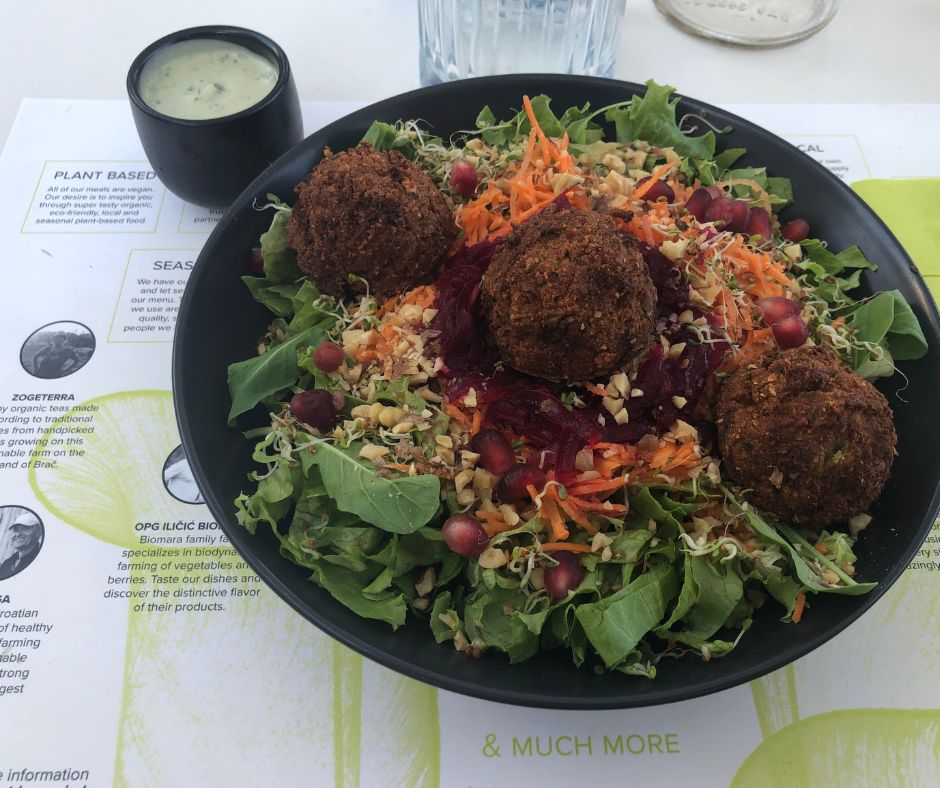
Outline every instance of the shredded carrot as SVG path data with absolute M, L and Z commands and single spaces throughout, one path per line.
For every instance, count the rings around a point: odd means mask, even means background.
M 588 381 L 584 383 L 585 389 L 598 396 L 605 397 L 609 394 L 604 386 L 595 384 Z
M 801 591 L 797 594 L 791 619 L 793 623 L 799 623 L 803 614 L 806 600 L 805 597 L 805 593 Z
M 480 430 L 485 414 L 485 406 L 474 409 L 471 425 L 469 430 L 471 437 L 477 434 Z
M 626 479 L 622 476 L 616 479 L 610 480 L 599 479 L 581 483 L 567 488 L 569 494 L 579 496 L 583 494 L 614 490 L 622 487 L 625 483 Z
M 389 468 L 403 472 L 409 472 L 411 467 L 407 464 L 397 463 L 385 463 L 384 467 Z
M 627 510 L 626 506 L 622 504 L 617 504 L 607 501 L 591 501 L 583 499 L 578 499 L 578 505 L 581 510 L 587 512 L 595 512 L 610 515 L 624 514 Z
M 452 403 L 448 403 L 445 407 L 445 413 L 464 427 L 468 428 L 470 424 L 469 420 L 465 413 Z
M 667 163 L 659 167 L 651 173 L 648 181 L 636 188 L 631 198 L 637 200 L 642 199 L 645 194 L 667 173 L 672 169 L 673 163 Z
M 557 541 L 562 541 L 568 538 L 569 532 L 564 523 L 564 519 L 560 513 L 553 499 L 546 495 L 542 499 L 539 511 L 548 521 L 551 532 L 552 538 Z
M 549 493 L 558 507 L 572 520 L 582 528 L 590 533 L 596 533 L 598 529 L 588 520 L 586 516 L 580 509 L 578 503 L 578 499 L 569 495 L 567 499 L 561 499 L 557 494 L 557 488 L 553 486 L 549 489 Z
M 494 510 L 484 510 L 480 509 L 475 512 L 476 518 L 490 522 L 504 522 L 504 518 L 501 512 Z
M 592 549 L 589 545 L 569 542 L 551 542 L 542 544 L 541 550 L 546 553 L 555 552 L 591 553 Z
M 494 522 L 487 522 L 483 524 L 483 528 L 488 537 L 491 537 L 497 534 L 512 530 L 514 526 L 510 526 L 506 521 Z

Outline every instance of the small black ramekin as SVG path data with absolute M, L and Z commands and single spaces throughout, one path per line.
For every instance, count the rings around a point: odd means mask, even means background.
M 298 96 L 286 54 L 274 41 L 257 32 L 237 27 L 213 25 L 185 29 L 163 37 L 143 50 L 132 63 L 127 76 L 127 87 L 134 119 L 145 152 L 158 177 L 169 190 L 186 201 L 206 207 L 227 207 L 262 170 L 303 138 L 303 124 Z M 154 110 L 143 101 L 137 89 L 140 73 L 147 60 L 157 51 L 168 45 L 191 39 L 219 39 L 243 46 L 273 61 L 279 69 L 277 82 L 271 91 L 256 104 L 238 113 L 215 119 L 193 120 L 174 118 Z

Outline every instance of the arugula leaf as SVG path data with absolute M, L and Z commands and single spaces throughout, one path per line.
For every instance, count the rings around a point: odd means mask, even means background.
M 727 148 L 720 152 L 715 157 L 714 162 L 718 170 L 719 174 L 728 169 L 746 153 L 746 148 Z
M 647 90 L 644 96 L 635 96 L 624 106 L 617 106 L 606 111 L 605 118 L 615 124 L 617 141 L 622 142 L 642 140 L 659 147 L 670 147 L 681 156 L 705 159 L 713 159 L 716 143 L 714 132 L 709 131 L 702 135 L 693 137 L 681 131 L 676 120 L 676 108 L 679 98 L 670 101 L 670 96 L 676 90 L 671 86 L 657 84 L 650 79 L 646 84 Z
M 792 182 L 787 178 L 767 176 L 765 167 L 730 169 L 722 175 L 721 180 L 725 181 L 738 179 L 754 181 L 758 187 L 768 194 L 772 207 L 776 210 L 780 210 L 793 201 Z M 753 188 L 750 184 L 737 183 L 732 188 L 732 193 L 739 198 L 753 198 Z
M 615 667 L 633 650 L 647 632 L 653 629 L 663 618 L 668 604 L 677 592 L 677 579 L 675 570 L 669 563 L 659 562 L 624 588 L 612 595 L 593 603 L 579 605 L 574 613 L 591 644 L 609 669 Z
M 364 463 L 358 457 L 362 442 L 355 442 L 345 449 L 330 443 L 319 443 L 313 457 L 327 491 L 339 509 L 356 514 L 365 521 L 387 532 L 406 534 L 416 531 L 428 523 L 436 514 L 440 505 L 440 480 L 434 475 L 423 475 L 390 479 L 378 476 L 373 467 Z
M 766 189 L 771 198 L 772 203 L 776 206 L 775 210 L 781 210 L 793 202 L 793 192 L 792 181 L 788 178 L 782 177 L 768 176 L 766 179 L 767 184 Z
M 231 364 L 228 369 L 228 385 L 232 401 L 227 423 L 233 425 L 237 416 L 252 409 L 265 398 L 294 384 L 299 376 L 297 353 L 302 347 L 319 344 L 327 337 L 321 328 L 314 326 L 279 344 L 271 346 L 265 353 L 246 360 Z

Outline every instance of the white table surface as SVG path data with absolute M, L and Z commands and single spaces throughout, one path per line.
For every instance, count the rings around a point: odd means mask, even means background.
M 0 141 L 5 141 L 20 101 L 24 97 L 75 98 L 124 98 L 126 69 L 136 54 L 154 39 L 175 30 L 200 24 L 233 24 L 263 31 L 281 44 L 291 61 L 302 100 L 377 99 L 418 87 L 416 0 L 280 0 L 271 3 L 248 0 L 166 0 L 146 5 L 130 0 L 34 0 L 23 2 L 6 1 L 0 9 Z M 700 39 L 678 30 L 656 11 L 651 0 L 627 0 L 628 9 L 615 76 L 640 82 L 649 77 L 677 86 L 682 92 L 715 104 L 751 102 L 940 102 L 940 86 L 937 35 L 940 30 L 939 0 L 846 0 L 830 26 L 809 39 L 791 46 L 758 50 L 734 47 Z

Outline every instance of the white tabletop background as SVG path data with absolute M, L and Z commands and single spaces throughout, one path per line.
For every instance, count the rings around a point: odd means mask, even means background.
M 5 141 L 21 98 L 124 98 L 126 70 L 137 53 L 152 41 L 177 29 L 204 24 L 232 24 L 262 31 L 282 45 L 291 61 L 301 100 L 379 99 L 418 87 L 416 0 L 276 0 L 166 0 L 148 5 L 128 0 L 32 0 L 24 2 L 3 1 L 0 11 L 0 138 Z M 653 6 L 652 0 L 627 0 L 627 15 L 615 73 L 616 77 L 640 82 L 650 77 L 676 86 L 684 93 L 715 104 L 752 102 L 875 103 L 940 102 L 940 2 L 936 0 L 845 0 L 832 23 L 817 35 L 795 45 L 758 50 L 728 46 L 693 37 L 673 27 Z

